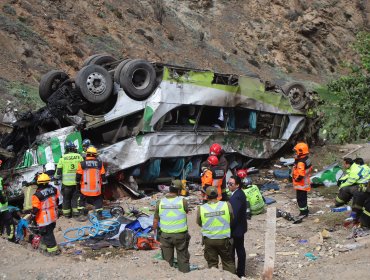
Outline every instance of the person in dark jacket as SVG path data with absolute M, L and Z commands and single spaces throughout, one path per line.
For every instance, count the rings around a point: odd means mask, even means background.
M 231 194 L 229 201 L 233 209 L 234 219 L 231 224 L 231 236 L 233 239 L 233 255 L 235 259 L 235 251 L 238 258 L 236 274 L 240 277 L 245 276 L 246 254 L 244 244 L 244 236 L 247 231 L 247 206 L 246 197 L 244 193 L 241 189 L 241 179 L 237 176 L 231 176 L 227 184 Z

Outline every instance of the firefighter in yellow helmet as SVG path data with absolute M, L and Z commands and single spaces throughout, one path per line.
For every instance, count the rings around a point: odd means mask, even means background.
M 294 148 L 295 156 L 295 160 L 292 172 L 292 176 L 293 186 L 296 191 L 297 202 L 300 212 L 300 217 L 307 217 L 309 212 L 307 202 L 307 192 L 311 191 L 311 186 L 310 179 L 312 170 L 312 166 L 311 162 L 309 158 L 309 148 L 307 144 L 303 142 L 298 142 Z

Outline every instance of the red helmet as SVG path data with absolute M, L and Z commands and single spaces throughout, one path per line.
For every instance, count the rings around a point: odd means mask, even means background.
M 215 155 L 217 156 L 221 154 L 221 152 L 222 148 L 220 144 L 216 143 L 215 143 L 211 145 L 210 148 L 210 155 Z
M 212 155 L 208 157 L 207 161 L 210 165 L 214 166 L 218 165 L 219 161 L 217 157 L 217 156 Z
M 241 169 L 237 171 L 237 176 L 242 179 L 247 177 L 247 173 L 246 169 Z

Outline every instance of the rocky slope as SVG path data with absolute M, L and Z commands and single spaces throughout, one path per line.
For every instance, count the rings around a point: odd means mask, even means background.
M 91 1 L 73 0 L 5 0 L 0 3 L 0 93 L 6 93 L 18 83 L 37 86 L 40 76 L 51 69 L 62 69 L 71 74 L 80 68 L 84 59 L 97 52 L 107 52 L 118 58 L 129 57 L 136 57 L 201 68 L 208 68 L 222 72 L 247 73 L 251 71 L 271 80 L 285 78 L 287 74 L 293 78 L 323 81 L 326 77 L 337 74 L 340 70 L 340 61 L 354 58 L 350 46 L 359 30 L 369 30 L 370 2 L 365 0 L 253 0 L 249 1 L 231 0 L 98 0 Z M 37 90 L 29 90 L 30 95 L 37 95 Z

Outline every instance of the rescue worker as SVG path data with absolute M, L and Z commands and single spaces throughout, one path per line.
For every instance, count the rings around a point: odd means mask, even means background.
M 156 207 L 153 224 L 153 230 L 156 231 L 160 228 L 161 233 L 160 236 L 160 240 L 163 259 L 169 263 L 171 267 L 173 266 L 174 256 L 174 249 L 176 248 L 178 267 L 179 271 L 186 273 L 190 271 L 190 263 L 189 265 L 190 255 L 188 249 L 190 238 L 188 231 L 187 221 L 188 205 L 187 201 L 183 197 L 178 195 L 182 187 L 182 183 L 181 180 L 173 180 L 169 189 L 169 193 L 165 195 L 165 197 L 158 201 Z
M 229 202 L 221 201 L 216 200 L 218 195 L 217 190 L 213 185 L 207 188 L 206 193 L 208 197 L 208 203 L 200 206 L 197 211 L 197 224 L 203 228 L 201 230 L 203 238 L 203 242 L 205 246 L 204 251 L 204 256 L 208 264 L 209 268 L 214 267 L 218 268 L 219 256 L 220 256 L 223 268 L 223 269 L 235 274 L 236 272 L 235 264 L 232 253 L 232 246 L 230 238 L 231 232 L 230 224 L 232 223 L 234 217 L 232 208 Z
M 207 198 L 205 192 L 208 186 L 213 186 L 217 187 L 218 195 L 217 199 L 220 200 L 222 199 L 222 183 L 224 176 L 225 178 L 223 169 L 220 169 L 218 165 L 219 163 L 218 158 L 215 156 L 209 156 L 207 160 L 207 165 L 202 166 L 202 174 L 201 178 L 203 201 L 206 202 Z
M 86 140 L 85 138 L 82 142 L 82 149 L 83 149 L 81 153 L 81 155 L 84 159 L 86 156 L 86 151 L 88 148 L 88 147 L 92 145 L 90 140 L 86 138 Z
M 6 193 L 4 189 L 3 182 L 3 180 L 0 176 L 0 234 L 1 236 L 5 230 L 6 232 L 8 241 L 15 242 L 15 239 L 14 224 L 12 220 L 12 216 L 8 208 L 8 201 Z M 1 159 L 0 162 L 0 168 L 2 164 L 2 163 Z
M 366 189 L 364 202 L 361 215 L 359 220 L 362 227 L 365 227 L 370 228 L 370 181 L 369 181 L 366 186 Z
M 228 168 L 228 163 L 224 155 L 224 150 L 223 150 L 221 145 L 217 143 L 215 143 L 210 146 L 209 155 L 212 156 L 212 155 L 217 157 L 219 162 L 217 166 L 218 166 L 218 170 L 223 170 L 224 177 L 223 178 L 221 186 L 221 200 L 226 202 L 228 198 L 227 194 L 226 181 L 226 175 Z M 207 161 L 206 161 L 202 163 L 202 167 L 207 165 Z
M 38 187 L 37 184 L 37 179 L 40 174 L 41 173 L 37 172 L 34 177 L 33 181 L 29 183 L 25 182 L 27 181 L 22 182 L 23 188 L 24 201 L 23 204 L 23 213 L 26 214 L 30 214 L 32 211 L 32 197 L 35 193 Z
M 338 207 L 349 203 L 349 202 L 352 198 L 354 194 L 358 189 L 358 185 L 357 183 L 360 178 L 361 170 L 360 166 L 355 163 L 351 158 L 344 158 L 343 161 L 343 165 L 346 171 L 345 170 L 345 175 L 343 176 L 338 180 L 339 192 L 335 200 L 335 207 Z
M 348 221 L 355 223 L 353 224 L 357 224 L 362 213 L 365 203 L 370 197 L 370 188 L 368 188 L 368 184 L 370 181 L 370 170 L 369 166 L 365 164 L 363 159 L 361 158 L 356 158 L 354 161 L 360 168 L 359 178 L 356 183 L 357 185 L 358 183 L 358 188 L 355 192 L 353 196 L 353 200 L 352 211 L 350 217 L 345 220 Z
M 50 255 L 56 255 L 60 254 L 54 234 L 54 230 L 56 225 L 57 215 L 57 211 L 59 192 L 58 190 L 49 184 L 50 178 L 47 174 L 43 173 L 38 176 L 37 181 L 38 189 L 32 197 L 32 217 L 38 225 L 41 238 L 42 247 L 46 247 L 46 252 Z
M 77 218 L 79 216 L 78 205 L 78 193 L 76 187 L 76 172 L 78 165 L 83 159 L 81 155 L 77 153 L 76 147 L 73 142 L 68 141 L 65 146 L 66 153 L 60 159 L 57 165 L 57 169 L 54 177 L 58 180 L 61 178 L 62 182 L 62 192 L 63 200 L 62 211 L 64 216 L 71 219 L 72 215 Z
M 246 171 L 243 169 L 237 171 L 237 175 L 240 179 L 241 177 L 242 185 L 242 189 L 246 197 L 247 201 L 247 208 L 249 203 L 251 215 L 257 215 L 263 213 L 265 208 L 265 202 L 261 193 L 257 185 L 253 185 L 251 179 L 246 177 L 247 175 Z
M 308 217 L 309 211 L 307 201 L 307 194 L 311 189 L 310 178 L 312 170 L 312 166 L 311 162 L 309 158 L 309 148 L 307 144 L 303 142 L 300 142 L 295 145 L 294 150 L 296 154 L 295 157 L 295 161 L 293 167 L 292 174 L 293 186 L 296 191 L 297 202 L 300 212 L 300 217 Z
M 53 162 L 49 162 L 45 164 L 44 169 L 46 174 L 49 175 L 51 182 L 50 180 L 50 185 L 59 190 L 59 196 L 58 201 L 59 199 L 58 209 L 62 210 L 63 197 L 61 194 L 62 190 L 61 189 L 61 185 L 59 182 L 59 180 L 55 179 L 54 175 L 55 173 L 55 165 Z
M 107 183 L 105 175 L 105 169 L 103 164 L 101 160 L 97 158 L 97 150 L 94 146 L 90 146 L 86 151 L 86 158 L 82 162 L 78 163 L 76 178 L 77 186 L 77 191 L 80 195 L 80 199 L 79 208 L 83 215 L 87 215 L 86 206 L 86 202 L 94 206 L 99 218 L 102 218 L 103 202 L 102 187 Z

